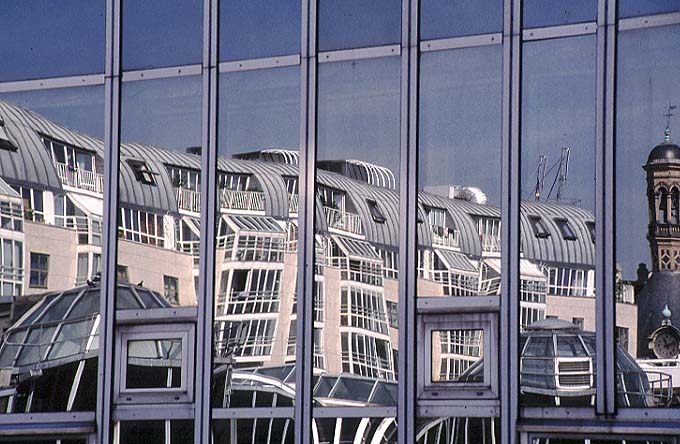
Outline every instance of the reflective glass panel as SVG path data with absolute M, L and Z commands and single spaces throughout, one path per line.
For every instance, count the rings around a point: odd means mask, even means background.
M 104 126 L 104 92 L 102 87 L 85 87 L 0 94 L 0 308 L 2 312 L 0 348 L 0 413 L 19 413 L 95 411 L 96 405 L 99 303 L 99 266 L 93 259 L 101 256 L 101 229 L 105 154 L 101 137 Z M 81 257 L 88 259 L 82 272 L 77 272 Z M 92 300 L 98 301 L 94 307 L 88 303 Z
M 596 358 L 594 350 L 595 312 L 594 272 L 595 266 L 594 210 L 595 188 L 595 60 L 596 42 L 594 35 L 525 43 L 523 56 L 522 137 L 520 232 L 520 398 L 524 405 L 541 406 L 585 406 L 594 403 L 594 373 Z
M 117 435 L 117 441 L 121 444 L 135 444 L 139 443 L 152 444 L 176 444 L 193 442 L 194 436 L 194 420 L 166 420 L 164 421 L 126 421 L 116 423 Z
M 289 0 L 277 1 L 275 8 L 268 0 L 252 0 L 248 1 L 220 1 L 220 60 L 237 60 L 295 54 L 300 52 L 301 2 L 297 0 Z
M 629 0 L 620 0 L 618 3 L 618 9 L 619 17 L 627 17 L 648 15 L 655 14 L 674 12 L 680 11 L 680 3 L 676 0 L 649 0 L 645 1 Z
M 551 26 L 595 21 L 597 17 L 597 0 L 553 0 L 549 1 L 541 0 L 524 0 L 522 5 L 523 19 L 523 27 L 528 28 Z
M 121 96 L 121 131 L 117 220 L 117 275 L 115 301 L 118 321 L 114 333 L 116 343 L 114 387 L 114 404 L 168 404 L 168 411 L 179 402 L 190 402 L 193 397 L 194 365 L 190 357 L 194 354 L 195 342 L 190 339 L 195 328 L 195 309 L 198 303 L 199 265 L 201 195 L 201 123 L 202 85 L 200 76 L 123 82 Z M 186 430 L 175 421 L 139 422 L 120 423 L 120 441 L 134 442 L 142 436 L 153 442 L 178 442 L 175 434 L 191 440 L 191 429 Z M 125 323 L 120 320 L 131 312 L 136 314 L 133 321 Z M 178 330 L 190 335 L 181 337 Z
M 450 443 L 471 444 L 491 444 L 499 442 L 500 438 L 500 418 L 444 417 L 437 418 L 427 417 L 419 417 L 417 421 L 416 444 L 446 444 Z
M 318 7 L 318 46 L 320 51 L 338 50 L 400 43 L 401 34 L 401 2 L 397 0 L 375 0 L 371 1 L 355 0 L 336 1 L 332 0 L 320 0 Z
M 677 145 L 680 122 L 677 106 L 680 102 L 680 26 L 671 26 L 622 32 L 618 36 L 618 53 L 616 167 L 616 267 L 615 285 L 618 310 L 615 335 L 618 345 L 617 403 L 626 407 L 679 407 L 680 402 L 674 392 L 680 379 L 680 334 L 678 316 L 680 312 L 680 285 L 676 282 L 680 261 L 680 245 L 677 234 L 680 230 L 680 177 L 676 159 L 680 157 L 680 149 Z
M 3 31 L 4 41 L 0 48 L 0 59 L 5 60 L 0 67 L 0 81 L 20 80 L 99 73 L 104 72 L 105 52 L 105 16 L 106 0 L 68 0 L 57 2 L 49 0 L 32 0 L 17 2 L 3 2 L 0 18 L 0 27 Z
M 203 13 L 203 2 L 199 0 L 128 0 L 122 2 L 122 66 L 124 70 L 131 70 L 193 64 L 201 63 L 203 39 L 202 27 Z
M 269 407 L 291 407 L 295 394 L 295 340 L 297 273 L 297 225 L 299 189 L 298 174 L 300 135 L 300 104 L 299 66 L 227 73 L 220 75 L 217 183 L 217 214 L 215 262 L 214 360 L 212 408 Z M 225 427 L 223 422 L 215 422 L 213 434 L 220 439 L 236 439 L 231 431 L 237 431 L 238 441 L 263 439 L 270 426 L 282 432 L 275 439 L 291 439 L 293 430 L 286 421 L 243 418 Z
M 322 64 L 319 68 L 318 107 L 318 144 L 315 206 L 317 215 L 315 231 L 315 296 L 318 306 L 323 308 L 323 318 L 314 318 L 314 373 L 323 373 L 315 399 L 323 406 L 354 402 L 361 406 L 396 405 L 398 327 L 388 319 L 388 302 L 392 305 L 392 316 L 398 316 L 398 280 L 399 160 L 400 58 L 394 57 Z M 347 440 L 381 440 L 396 428 L 392 418 L 336 419 L 316 418 L 315 422 L 327 437 L 340 436 Z M 365 429 L 357 426 L 363 421 L 371 425 Z
M 249 443 L 286 444 L 290 444 L 294 443 L 294 422 L 292 418 L 238 418 L 240 419 L 222 420 L 213 420 L 212 427 L 212 432 L 213 442 L 225 444 Z M 253 398 L 258 406 L 264 404 L 257 401 L 257 395 Z M 267 397 L 266 392 L 260 392 L 263 397 Z
M 503 22 L 503 2 L 499 0 L 488 0 L 469 2 L 456 2 L 449 0 L 422 0 L 420 4 L 421 22 L 420 35 L 423 40 L 498 32 L 502 32 Z

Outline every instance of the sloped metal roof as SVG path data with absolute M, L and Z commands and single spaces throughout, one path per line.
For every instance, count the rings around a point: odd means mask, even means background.
M 21 196 L 10 186 L 1 178 L 0 179 L 0 195 L 15 198 L 20 198 Z
M 227 222 L 231 222 L 240 232 L 257 232 L 278 233 L 282 234 L 286 232 L 277 222 L 275 218 L 264 216 L 236 215 L 223 215 L 223 217 Z
M 435 248 L 434 250 L 441 260 L 446 264 L 449 269 L 452 269 L 467 272 L 478 272 L 477 267 L 470 261 L 466 255 L 454 251 L 439 249 Z
M 377 261 L 383 261 L 370 243 L 365 241 L 334 235 L 332 237 L 347 256 L 351 258 L 376 260 Z
M 562 264 L 594 266 L 595 258 L 595 247 L 591 239 L 590 232 L 586 223 L 594 220 L 592 214 L 586 210 L 572 205 L 562 205 L 540 202 L 528 202 L 521 202 L 520 213 L 520 220 L 521 240 L 524 258 L 539 262 L 555 264 Z M 530 215 L 540 217 L 551 236 L 543 238 L 536 237 L 529 219 Z M 555 220 L 561 218 L 568 220 L 576 236 L 574 240 L 565 240 Z

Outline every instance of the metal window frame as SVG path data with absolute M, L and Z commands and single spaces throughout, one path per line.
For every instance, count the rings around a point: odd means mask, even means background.
M 300 168 L 302 209 L 299 216 L 303 227 L 314 227 L 313 212 L 317 57 L 326 54 L 328 61 L 349 60 L 382 54 L 402 57 L 400 153 L 401 157 L 399 292 L 399 404 L 396 408 L 400 444 L 413 442 L 416 415 L 451 415 L 449 407 L 420 409 L 416 405 L 412 378 L 416 371 L 411 358 L 416 352 L 414 335 L 417 306 L 411 295 L 415 294 L 415 259 L 406 253 L 415 250 L 417 186 L 418 55 L 424 52 L 502 43 L 503 52 L 502 157 L 502 241 L 503 291 L 500 302 L 501 330 L 500 362 L 510 362 L 508 371 L 500 372 L 501 409 L 481 408 L 476 412 L 487 417 L 501 414 L 501 438 L 504 443 L 518 442 L 517 430 L 530 428 L 533 421 L 543 420 L 544 426 L 557 432 L 573 425 L 566 417 L 594 422 L 594 426 L 623 432 L 650 420 L 647 431 L 678 433 L 680 422 L 674 409 L 616 409 L 613 368 L 598 363 L 598 417 L 592 408 L 518 408 L 518 305 L 508 296 L 518 294 L 519 208 L 519 147 L 521 68 L 521 41 L 591 33 L 597 34 L 597 200 L 598 216 L 597 275 L 598 294 L 605 295 L 613 283 L 608 278 L 614 259 L 614 167 L 616 39 L 619 32 L 680 24 L 680 12 L 618 19 L 616 15 L 616 0 L 599 0 L 596 31 L 588 24 L 522 30 L 521 23 L 521 0 L 504 0 L 504 33 L 426 41 L 418 41 L 418 1 L 402 0 L 402 39 L 398 54 L 386 54 L 384 48 L 316 53 L 316 0 L 303 0 L 301 54 L 254 61 L 217 63 L 217 0 L 204 0 L 204 47 L 202 64 L 122 73 L 120 65 L 120 0 L 106 0 L 106 64 L 104 73 L 0 83 L 0 93 L 105 85 L 105 186 L 104 203 L 108 216 L 103 225 L 102 287 L 108 297 L 102 299 L 97 408 L 95 414 L 11 414 L 0 418 L 0 424 L 26 425 L 38 419 L 46 424 L 83 423 L 90 428 L 95 421 L 98 442 L 110 442 L 112 420 L 140 418 L 135 411 L 112 413 L 114 305 L 117 239 L 116 229 L 121 81 L 127 81 L 201 74 L 203 79 L 203 140 L 204 144 L 202 193 L 209 199 L 201 213 L 201 231 L 207 233 L 214 232 L 215 177 L 217 145 L 217 73 L 277 66 L 301 65 L 301 164 Z M 311 393 L 299 384 L 295 408 L 211 410 L 209 393 L 197 390 L 195 409 L 195 443 L 209 441 L 211 417 L 296 417 L 296 442 L 309 443 L 312 438 Z M 211 374 L 212 314 L 214 290 L 214 238 L 202 236 L 199 268 L 203 277 L 199 293 L 196 386 L 209 386 Z M 614 302 L 611 296 L 597 298 L 597 338 L 605 356 L 614 356 Z M 303 260 L 313 257 L 313 230 L 304 229 L 306 243 L 299 251 L 299 280 L 308 287 L 299 286 L 298 301 L 313 288 L 313 268 Z M 316 409 L 316 418 L 332 414 L 394 416 L 395 408 L 379 409 Z M 312 322 L 298 322 L 298 336 L 311 342 Z M 311 361 L 312 347 L 298 347 L 298 366 Z M 164 409 L 163 417 L 192 417 L 187 410 Z M 310 381 L 308 372 L 300 372 L 298 383 Z M 300 312 L 304 320 L 314 319 L 306 310 Z M 146 412 L 144 418 L 158 417 Z
M 466 400 L 465 407 L 489 406 L 488 400 L 499 402 L 497 358 L 498 348 L 498 313 L 494 311 L 471 312 L 419 314 L 417 321 L 418 333 L 417 338 L 417 349 L 424 352 L 416 355 L 417 367 L 417 397 L 419 407 L 429 406 L 433 400 L 449 401 L 454 400 Z M 432 381 L 432 363 L 433 341 L 432 336 L 436 331 L 478 330 L 483 332 L 483 353 L 479 359 L 487 358 L 484 363 L 484 377 L 482 382 L 462 382 Z M 449 416 L 465 416 L 468 412 L 464 409 L 460 410 L 452 407 L 448 413 Z
M 195 329 L 194 324 L 187 323 L 179 324 L 158 324 L 136 323 L 136 325 L 118 325 L 116 335 L 116 352 L 121 358 L 115 361 L 114 375 L 113 400 L 116 406 L 128 404 L 162 404 L 166 407 L 176 403 L 191 403 L 194 399 L 194 384 L 195 376 L 193 372 L 195 363 Z M 125 386 L 127 379 L 127 355 L 129 341 L 135 341 L 166 340 L 169 339 L 181 339 L 182 347 L 181 358 L 182 364 L 181 385 L 177 388 L 130 389 Z

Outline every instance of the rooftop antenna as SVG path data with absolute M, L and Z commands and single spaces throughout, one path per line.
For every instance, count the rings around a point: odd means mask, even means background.
M 677 109 L 677 106 L 672 104 L 672 102 L 669 102 L 666 112 L 663 116 L 668 118 L 667 119 L 667 123 L 665 131 L 664 142 L 666 143 L 670 143 L 670 135 L 671 133 L 670 128 L 670 124 L 671 118 L 674 114 L 671 112 L 676 109 Z
M 534 197 L 535 201 L 540 201 L 543 190 L 546 173 L 547 161 L 547 156 L 543 154 L 540 154 L 536 174 L 536 183 L 534 193 Z
M 562 147 L 559 161 L 555 164 L 558 166 L 558 171 L 548 194 L 548 199 L 552 193 L 553 189 L 557 186 L 556 193 L 556 199 L 558 203 L 562 197 L 564 187 L 567 181 L 568 177 L 570 154 L 570 148 L 566 146 Z

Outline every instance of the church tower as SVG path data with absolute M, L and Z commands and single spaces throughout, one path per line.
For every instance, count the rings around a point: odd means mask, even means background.
M 671 129 L 667 126 L 663 142 L 652 149 L 648 157 L 647 163 L 643 167 L 646 172 L 649 221 L 647 237 L 651 250 L 653 272 L 666 271 L 680 271 L 680 146 L 671 143 Z

